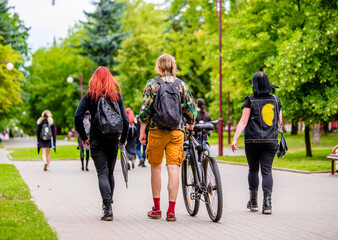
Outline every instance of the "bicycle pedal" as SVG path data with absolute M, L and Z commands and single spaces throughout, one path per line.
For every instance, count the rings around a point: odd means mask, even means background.
M 190 198 L 192 200 L 200 199 L 200 196 L 202 196 L 198 193 L 191 193 Z

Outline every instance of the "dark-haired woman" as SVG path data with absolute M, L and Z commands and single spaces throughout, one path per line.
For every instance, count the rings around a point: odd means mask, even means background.
M 101 192 L 103 213 L 101 220 L 112 221 L 113 217 L 112 209 L 114 186 L 115 186 L 114 177 L 114 171 L 118 150 L 118 143 L 124 144 L 126 140 L 128 128 L 128 119 L 126 115 L 121 94 L 121 90 L 119 85 L 106 67 L 100 66 L 96 70 L 89 82 L 89 90 L 81 100 L 75 114 L 75 126 L 82 139 L 84 145 L 88 147 L 90 141 L 91 155 L 94 162 L 98 177 L 100 193 Z M 117 102 L 123 121 L 123 130 L 121 136 L 118 134 L 108 139 L 103 137 L 101 133 L 98 130 L 98 121 L 96 121 L 97 104 L 101 97 L 104 97 L 106 102 L 111 104 L 113 109 Z M 89 138 L 87 137 L 83 123 L 84 115 L 88 109 L 93 119 L 91 125 Z
M 211 118 L 209 114 L 206 110 L 205 106 L 205 102 L 204 99 L 200 98 L 199 97 L 196 101 L 196 104 L 197 114 L 195 122 L 198 123 L 201 121 L 206 122 L 210 122 L 211 120 Z
M 243 109 L 242 116 L 239 123 L 232 143 L 232 149 L 233 151 L 237 150 L 237 140 L 244 129 L 245 152 L 249 167 L 248 179 L 250 194 L 250 199 L 246 207 L 252 211 L 258 211 L 257 198 L 257 194 L 259 183 L 258 172 L 259 174 L 259 166 L 261 169 L 262 181 L 262 187 L 264 195 L 262 214 L 271 214 L 271 195 L 273 183 L 271 169 L 274 157 L 276 153 L 278 144 L 278 125 L 282 120 L 282 116 L 281 109 L 282 105 L 278 97 L 270 94 L 275 93 L 275 86 L 271 85 L 266 74 L 262 72 L 258 72 L 254 74 L 252 81 L 253 91 L 253 95 L 246 97 L 242 106 Z M 277 109 L 279 109 L 280 113 L 277 113 Z M 278 122 L 278 115 L 280 119 Z

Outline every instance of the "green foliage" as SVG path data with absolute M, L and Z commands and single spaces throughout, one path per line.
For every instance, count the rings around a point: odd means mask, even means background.
M 10 111 L 12 107 L 23 102 L 20 97 L 20 91 L 22 91 L 23 82 L 25 78 L 22 72 L 15 67 L 12 71 L 7 70 L 6 65 L 8 63 L 0 63 L 0 119 L 3 119 Z M 14 50 L 10 45 L 0 45 L 0 62 L 4 60 L 9 61 L 13 63 L 22 63 L 22 57 L 19 52 Z
M 211 64 L 205 59 L 215 57 L 217 60 L 217 50 L 218 42 L 216 33 L 217 31 L 217 18 L 215 15 L 215 5 L 213 2 L 200 0 L 194 1 L 182 1 L 176 0 L 171 3 L 169 11 L 169 20 L 171 24 L 169 31 L 167 35 L 168 47 L 169 52 L 173 54 L 176 58 L 179 71 L 177 75 L 188 84 L 195 99 L 200 97 L 206 99 L 207 107 L 211 101 L 215 100 L 215 95 L 210 94 L 212 86 L 210 75 L 215 66 Z
M 88 19 L 84 24 L 86 33 L 86 38 L 81 40 L 81 47 L 83 50 L 83 54 L 93 60 L 97 65 L 104 66 L 111 68 L 117 64 L 115 58 L 117 55 L 118 49 L 120 48 L 120 44 L 123 39 L 125 35 L 119 31 L 122 25 L 119 22 L 124 9 L 124 4 L 115 0 L 114 1 L 108 0 L 101 0 L 98 2 L 92 2 L 96 7 L 95 13 L 90 13 L 84 12 Z
M 336 63 L 338 42 L 337 17 L 337 6 L 332 6 L 324 1 L 312 1 L 308 4 L 302 3 L 298 9 L 300 15 L 302 20 L 296 28 L 291 30 L 288 25 L 285 29 L 288 33 L 288 39 L 282 42 L 277 42 L 278 54 L 270 58 L 267 62 L 267 70 L 271 78 L 280 83 L 282 96 L 287 109 L 285 116 L 290 120 L 297 120 L 301 117 L 307 124 L 320 121 L 328 122 L 338 118 L 337 116 L 338 106 L 336 99 L 338 99 L 338 83 Z
M 75 78 L 73 83 L 69 84 L 66 80 L 69 75 L 78 75 L 83 74 L 84 86 L 84 92 L 86 91 L 89 80 L 93 72 L 95 65 L 89 58 L 80 55 L 74 52 L 72 46 L 78 43 L 80 38 L 83 33 L 81 29 L 76 28 L 69 32 L 69 37 L 64 40 L 59 44 L 48 48 L 43 48 L 36 51 L 32 57 L 32 64 L 29 69 L 30 73 L 29 85 L 30 97 L 29 101 L 31 110 L 30 113 L 31 125 L 35 127 L 35 121 L 41 114 L 43 110 L 47 109 L 52 112 L 54 120 L 59 128 L 73 126 L 74 122 L 74 114 L 80 99 L 80 93 L 79 80 Z
M 21 54 L 26 55 L 28 54 L 28 50 L 27 41 L 29 28 L 26 27 L 23 22 L 19 17 L 18 13 L 11 13 L 8 11 L 14 7 L 8 7 L 8 0 L 0 0 L 0 45 L 6 45 L 8 44 L 12 46 L 12 48 L 20 52 Z
M 57 235 L 48 224 L 43 214 L 34 203 L 31 199 L 30 201 L 31 195 L 29 189 L 22 179 L 19 173 L 16 169 L 14 165 L 4 164 L 0 164 L 0 220 L 0 233 L 1 239 L 57 239 Z
M 117 79 L 121 86 L 122 90 L 125 107 L 130 107 L 138 115 L 142 100 L 143 90 L 147 81 L 148 80 L 156 76 L 155 67 L 156 60 L 160 55 L 164 53 L 164 49 L 166 45 L 166 41 L 163 37 L 164 30 L 168 27 L 168 23 L 165 22 L 166 14 L 163 10 L 156 9 L 154 4 L 147 4 L 142 1 L 136 1 L 128 4 L 125 16 L 122 21 L 122 31 L 127 32 L 129 29 L 129 35 L 122 43 L 122 48 L 119 52 L 117 60 L 119 63 L 116 69 L 119 73 Z

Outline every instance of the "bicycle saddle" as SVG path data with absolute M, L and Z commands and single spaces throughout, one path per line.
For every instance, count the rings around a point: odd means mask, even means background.
M 201 123 L 194 125 L 194 131 L 199 131 L 203 130 L 210 131 L 214 129 L 214 125 L 210 122 L 206 122 L 208 123 Z

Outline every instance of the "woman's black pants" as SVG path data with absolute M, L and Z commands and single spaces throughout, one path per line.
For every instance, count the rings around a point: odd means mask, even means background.
M 115 183 L 114 178 L 114 170 L 117 157 L 118 149 L 118 139 L 114 140 L 100 141 L 95 140 L 90 142 L 91 148 L 91 156 L 93 159 L 96 169 L 98 178 L 99 186 L 100 191 L 103 203 L 113 203 L 113 195 Z
M 259 172 L 259 166 L 261 166 L 262 183 L 262 187 L 263 191 L 267 191 L 271 192 L 273 184 L 272 173 L 271 171 L 273 160 L 277 150 L 277 143 L 245 143 L 245 151 L 249 167 L 248 180 L 249 185 L 249 189 L 253 191 L 258 190 L 259 182 L 258 174 Z

